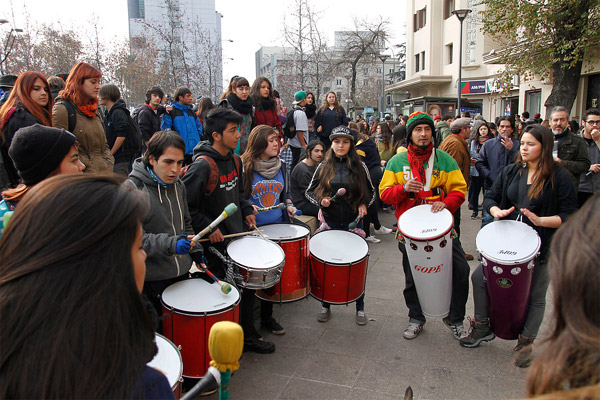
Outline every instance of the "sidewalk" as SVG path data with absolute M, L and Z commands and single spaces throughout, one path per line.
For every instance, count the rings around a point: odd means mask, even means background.
M 383 242 L 369 245 L 370 254 L 366 293 L 365 310 L 370 322 L 365 326 L 359 326 L 354 323 L 355 306 L 332 306 L 330 320 L 324 324 L 317 321 L 320 303 L 312 297 L 274 307 L 274 316 L 288 331 L 280 337 L 263 331 L 265 339 L 276 343 L 276 353 L 265 355 L 244 352 L 238 370 L 231 379 L 230 392 L 232 399 L 402 399 L 407 386 L 412 386 L 415 399 L 503 399 L 524 397 L 527 372 L 512 365 L 513 347 L 517 341 L 507 341 L 497 338 L 474 349 L 463 349 L 440 320 L 428 320 L 420 336 L 411 341 L 403 339 L 402 334 L 408 323 L 407 311 L 402 294 L 404 283 L 400 252 L 393 234 L 377 235 Z M 476 255 L 475 238 L 482 220 L 472 220 L 465 203 L 462 210 L 462 243 L 466 252 Z M 545 336 L 550 322 L 551 302 L 549 297 L 540 337 Z M 380 213 L 381 223 L 390 228 L 395 221 L 393 214 Z M 473 316 L 472 292 L 470 288 L 467 316 Z M 477 261 L 470 261 L 471 270 L 475 269 Z M 205 399 L 218 399 L 218 394 L 214 394 Z

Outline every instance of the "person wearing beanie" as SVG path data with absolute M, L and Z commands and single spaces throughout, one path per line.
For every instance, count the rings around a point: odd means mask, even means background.
M 369 170 L 361 160 L 355 149 L 355 139 L 348 127 L 344 126 L 339 126 L 333 129 L 329 138 L 332 144 L 330 149 L 326 153 L 324 161 L 318 166 L 308 187 L 305 194 L 309 201 L 320 207 L 319 219 L 321 224 L 316 233 L 329 229 L 351 231 L 365 238 L 365 233 L 362 228 L 364 218 L 367 214 L 367 209 L 374 201 L 375 197 L 374 190 L 369 174 Z M 356 323 L 363 326 L 368 322 L 364 310 L 364 294 L 356 300 Z M 330 316 L 330 304 L 324 302 L 317 318 L 319 322 L 326 322 Z M 345 195 L 332 198 L 341 188 L 346 189 Z M 350 229 L 350 224 L 354 222 L 358 215 L 359 221 L 354 229 Z
M 308 119 L 304 108 L 307 102 L 307 93 L 304 91 L 299 91 L 294 94 L 293 110 L 294 110 L 293 116 L 295 129 L 296 129 L 296 136 L 292 138 L 288 139 L 288 144 L 292 154 L 292 161 L 290 167 L 291 171 L 297 165 L 301 157 L 302 153 L 306 151 L 307 145 L 309 141 L 308 123 Z
M 81 174 L 85 167 L 79 159 L 78 144 L 75 136 L 66 130 L 44 126 L 39 124 L 35 124 L 31 126 L 19 129 L 13 137 L 9 151 L 10 156 L 17 170 L 22 182 L 18 187 L 2 192 L 2 201 L 0 201 L 0 238 L 5 227 L 5 219 L 15 208 L 20 200 L 30 188 L 43 180 L 52 176 L 64 174 Z
M 453 214 L 461 205 L 465 199 L 467 185 L 459 167 L 454 159 L 446 152 L 434 149 L 432 139 L 434 128 L 434 121 L 427 113 L 415 112 L 409 116 L 407 123 L 407 136 L 408 150 L 393 156 L 387 164 L 379 188 L 380 197 L 385 203 L 396 205 L 396 218 L 400 217 L 404 212 L 415 206 L 422 204 L 431 204 L 434 213 L 446 208 Z M 453 264 L 452 273 L 452 293 L 449 315 L 442 320 L 452 332 L 454 337 L 458 340 L 465 335 L 463 324 L 469 289 L 469 277 L 470 269 L 459 240 L 453 238 L 452 243 Z M 410 264 L 404 244 L 399 242 L 398 246 L 403 256 L 403 268 L 405 276 L 404 298 L 409 311 L 409 325 L 403 335 L 405 339 L 414 339 L 420 334 L 426 321 L 418 297 L 411 270 Z M 433 163 L 432 174 L 427 178 L 426 170 L 429 163 Z M 426 184 L 431 190 L 424 191 Z

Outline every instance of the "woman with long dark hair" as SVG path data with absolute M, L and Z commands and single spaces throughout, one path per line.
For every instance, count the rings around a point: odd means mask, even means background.
M 307 91 L 306 103 L 305 108 L 304 106 L 308 122 L 309 142 L 313 141 L 317 137 L 315 128 L 316 116 L 317 107 L 315 101 L 315 97 L 313 93 L 309 91 Z
M 19 177 L 16 169 L 8 153 L 13 137 L 17 130 L 23 127 L 39 124 L 47 126 L 52 126 L 52 99 L 50 87 L 46 79 L 41 73 L 32 71 L 25 71 L 19 75 L 11 92 L 7 100 L 0 109 L 0 140 L 2 157 L 9 181 L 9 186 L 14 187 L 18 185 L 19 181 Z
M 468 195 L 473 212 L 470 219 L 476 219 L 479 212 L 479 195 L 483 188 L 483 179 L 475 167 L 475 162 L 477 161 L 479 153 L 483 145 L 491 136 L 488 124 L 484 120 L 477 128 L 475 135 L 470 145 L 470 155 L 471 159 L 470 174 L 471 180 Z
M 198 103 L 198 107 L 197 114 L 200 121 L 204 126 L 204 122 L 205 118 L 209 111 L 215 108 L 215 106 L 212 101 L 210 97 L 206 96 L 202 97 Z
M 322 141 L 325 146 L 326 150 L 330 148 L 331 144 L 329 137 L 334 128 L 340 126 L 347 126 L 349 122 L 344 109 L 338 102 L 337 95 L 332 90 L 326 94 L 323 104 L 316 114 L 315 119 L 315 126 L 318 138 Z
M 392 129 L 392 156 L 400 153 L 406 151 L 408 147 L 407 142 L 407 132 L 406 125 L 398 125 Z
M 277 209 L 256 213 L 256 226 L 274 223 L 290 222 L 290 215 L 296 212 L 289 191 L 289 175 L 285 163 L 278 158 L 280 146 L 278 134 L 271 126 L 259 125 L 252 130 L 246 151 L 242 157 L 245 177 L 244 195 L 252 204 L 255 209 L 274 206 L 283 202 L 287 206 L 284 210 Z M 274 334 L 280 335 L 285 333 L 285 329 L 273 318 L 273 303 L 261 300 L 261 325 Z
M 141 222 L 149 209 L 142 192 L 123 188 L 115 177 L 80 175 L 53 177 L 36 186 L 20 204 L 0 241 L 0 314 L 5 325 L 13 328 L 0 330 L 0 398 L 59 398 L 63 399 L 154 398 L 173 398 L 170 387 L 163 373 L 146 366 L 156 353 L 155 336 L 140 294 L 145 276 L 145 253 L 142 249 L 142 235 Z
M 67 78 L 65 87 L 59 94 L 54 105 L 52 115 L 53 126 L 68 130 L 76 136 L 80 146 L 80 156 L 82 163 L 86 166 L 85 173 L 108 173 L 113 171 L 114 159 L 108 147 L 103 119 L 98 107 L 98 95 L 102 73 L 96 68 L 84 62 L 79 62 L 73 66 Z
M 355 147 L 355 139 L 346 125 L 334 128 L 329 138 L 332 143 L 331 148 L 327 151 L 324 161 L 318 166 L 306 191 L 306 197 L 314 204 L 321 208 L 322 222 L 317 232 L 330 229 L 349 230 L 349 226 L 358 215 L 361 219 L 356 228 L 351 230 L 364 238 L 365 234 L 362 229 L 363 219 L 367 214 L 367 209 L 373 202 L 375 197 L 374 190 L 367 167 L 360 159 Z M 364 293 L 356 302 L 356 323 L 363 326 L 367 321 L 364 310 Z M 330 318 L 330 307 L 329 303 L 322 302 L 322 309 L 318 316 L 318 321 L 325 322 Z M 346 189 L 345 194 L 332 201 L 332 197 L 342 188 Z
M 384 167 L 393 155 L 392 150 L 392 133 L 387 122 L 382 122 L 378 124 L 375 132 L 377 145 L 381 161 L 381 166 Z
M 484 207 L 494 218 L 516 220 L 520 214 L 523 221 L 537 231 L 541 240 L 540 254 L 536 259 L 531 286 L 529 303 L 525 324 L 515 347 L 515 364 L 522 368 L 528 367 L 532 360 L 532 349 L 534 340 L 537 336 L 544 314 L 546 293 L 549 281 L 547 267 L 548 248 L 556 229 L 573 213 L 577 210 L 577 198 L 575 188 L 569 173 L 555 162 L 552 155 L 554 137 L 550 130 L 540 125 L 535 124 L 527 126 L 520 140 L 520 148 L 516 163 L 505 167 L 485 196 Z M 488 298 L 480 264 L 472 275 L 475 311 L 469 336 L 460 340 L 461 347 L 478 347 L 481 342 L 492 340 L 496 336 L 491 332 L 488 316 Z
M 235 151 L 236 154 L 242 155 L 245 151 L 247 143 L 252 128 L 255 111 L 252 100 L 249 96 L 250 92 L 250 86 L 248 81 L 245 77 L 235 76 L 231 80 L 228 89 L 224 94 L 224 97 L 218 107 L 228 108 L 237 112 L 243 117 L 242 123 L 237 127 L 241 134 L 240 140 L 238 142 L 238 146 Z
M 600 257 L 600 247 L 597 239 L 600 234 L 600 194 L 596 194 L 558 230 L 553 239 L 548 264 L 548 269 L 552 287 L 554 310 L 553 328 L 540 353 L 533 363 L 527 381 L 527 395 L 532 397 L 546 394 L 552 399 L 600 398 L 600 303 L 598 299 L 598 290 L 600 286 L 600 275 L 598 271 L 598 261 Z
M 277 105 L 273 91 L 271 82 L 265 77 L 257 77 L 250 90 L 250 97 L 255 107 L 254 120 L 253 122 L 254 126 L 265 125 L 273 127 L 277 132 L 280 139 L 284 138 L 281 133 L 281 121 L 278 114 Z

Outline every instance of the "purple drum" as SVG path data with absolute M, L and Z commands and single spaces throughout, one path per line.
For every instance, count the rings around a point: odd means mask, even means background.
M 537 232 L 529 226 L 519 221 L 501 220 L 489 224 L 480 230 L 476 238 L 477 249 L 481 256 L 482 268 L 489 300 L 489 314 L 491 329 L 497 337 L 509 340 L 517 339 L 524 326 L 527 314 L 535 258 L 538 254 L 541 242 Z

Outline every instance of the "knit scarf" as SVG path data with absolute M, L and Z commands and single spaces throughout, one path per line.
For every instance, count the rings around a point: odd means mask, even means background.
M 79 110 L 85 115 L 91 118 L 95 116 L 97 108 L 98 108 L 98 101 L 97 99 L 93 99 L 90 103 L 83 105 L 78 105 Z
M 305 112 L 308 119 L 313 118 L 316 114 L 316 105 L 314 104 L 307 104 L 305 107 Z
M 281 160 L 277 157 L 273 157 L 268 160 L 255 159 L 253 164 L 255 171 L 265 178 L 270 179 L 274 178 L 277 174 L 281 168 Z
M 432 143 L 424 149 L 421 148 L 415 145 L 411 142 L 408 146 L 408 157 L 411 171 L 414 177 L 419 181 L 425 185 L 426 183 L 426 174 L 424 165 L 429 159 L 431 155 L 433 149 L 433 145 Z
M 253 105 L 252 100 L 248 97 L 244 102 L 234 93 L 230 93 L 226 98 L 228 102 L 233 108 L 236 111 L 241 114 L 251 114 Z
M 276 110 L 276 104 L 274 100 L 267 98 L 261 98 L 261 108 L 263 111 L 266 110 Z

